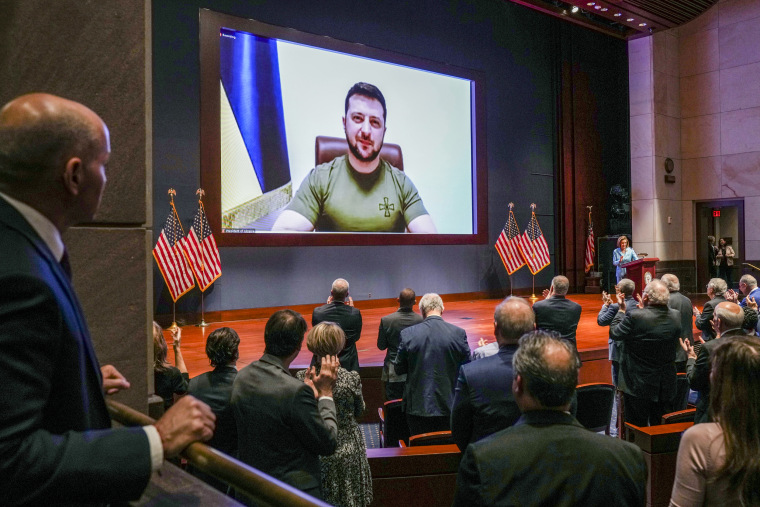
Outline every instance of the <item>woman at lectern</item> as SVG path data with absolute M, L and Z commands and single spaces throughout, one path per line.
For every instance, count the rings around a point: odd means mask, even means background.
M 613 265 L 616 266 L 616 276 L 617 282 L 626 277 L 626 270 L 623 266 L 627 263 L 638 260 L 638 256 L 630 246 L 627 236 L 621 235 L 617 241 L 617 247 L 613 253 Z

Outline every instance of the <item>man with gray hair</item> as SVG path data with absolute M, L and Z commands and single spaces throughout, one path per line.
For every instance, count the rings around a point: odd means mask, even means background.
M 535 317 L 530 305 L 525 299 L 518 297 L 508 297 L 496 307 L 494 315 L 494 335 L 499 346 L 497 354 L 464 365 L 460 368 L 455 391 L 451 417 L 451 429 L 455 442 L 463 452 L 468 444 L 512 425 L 519 417 L 520 413 L 511 391 L 512 374 L 512 358 L 517 350 L 519 338 L 526 333 L 533 330 L 535 326 Z
M 693 307 L 693 313 L 695 317 L 695 326 L 702 331 L 702 339 L 706 342 L 714 339 L 716 335 L 712 325 L 713 312 L 716 306 L 720 303 L 726 301 L 727 286 L 726 281 L 721 278 L 711 278 L 708 283 L 706 290 L 710 300 L 706 302 L 701 313 L 696 307 Z
M 711 422 L 709 411 L 710 385 L 711 356 L 721 339 L 733 336 L 740 336 L 745 334 L 742 328 L 745 313 L 739 305 L 731 302 L 721 302 L 715 308 L 712 323 L 713 328 L 716 333 L 716 339 L 704 343 L 697 354 L 694 347 L 682 340 L 681 346 L 688 356 L 687 363 L 687 374 L 691 389 L 698 392 L 698 397 L 696 406 L 695 423 Z
M 740 307 L 745 308 L 745 313 L 747 312 L 746 308 L 749 302 L 760 303 L 760 288 L 758 288 L 757 280 L 752 275 L 746 274 L 740 278 L 739 285 L 742 294 L 746 295 L 740 302 L 738 299 L 738 295 L 734 292 L 730 290 L 727 300 L 737 303 Z M 756 324 L 754 328 L 754 334 L 760 336 L 760 327 Z
M 470 353 L 465 330 L 444 321 L 441 316 L 444 310 L 443 302 L 438 294 L 428 293 L 421 298 L 419 305 L 424 321 L 418 324 L 402 330 L 398 352 L 394 364 L 396 373 L 407 376 L 403 399 L 410 435 L 450 429 L 450 417 L 455 383 L 460 366 L 468 362 Z
M 672 274 L 664 274 L 661 279 L 668 289 L 670 296 L 668 302 L 668 307 L 678 311 L 681 319 L 681 338 L 685 341 L 692 345 L 694 344 L 693 333 L 693 310 L 691 300 L 680 292 L 680 282 L 676 275 Z M 676 362 L 677 372 L 685 372 L 687 357 L 682 347 L 677 348 Z
M 523 415 L 514 425 L 468 446 L 461 459 L 457 479 L 454 506 L 517 505 L 607 505 L 612 500 L 615 505 L 639 506 L 645 503 L 647 469 L 642 451 L 631 443 L 590 432 L 568 413 L 578 380 L 580 362 L 575 350 L 569 342 L 554 337 L 549 333 L 538 330 L 524 335 L 513 358 L 514 378 L 511 391 Z
M 536 328 L 558 332 L 562 338 L 570 342 L 576 347 L 576 330 L 580 319 L 582 307 L 578 304 L 566 298 L 569 287 L 569 281 L 566 276 L 558 275 L 553 278 L 551 288 L 543 291 L 544 300 L 535 302 L 533 306 L 536 320 Z
M 339 354 L 340 365 L 347 370 L 359 372 L 359 363 L 356 343 L 361 336 L 362 324 L 362 317 L 360 311 L 353 306 L 353 301 L 349 294 L 349 284 L 345 279 L 339 278 L 333 282 L 330 295 L 327 300 L 327 304 L 321 306 L 314 309 L 312 315 L 312 327 L 324 321 L 334 322 L 338 324 L 344 332 L 346 336 L 345 346 Z
M 642 298 L 643 308 L 627 312 L 619 324 L 611 328 L 611 336 L 624 342 L 618 388 L 624 393 L 624 421 L 639 426 L 659 425 L 662 415 L 672 411 L 676 390 L 677 376 L 675 366 L 676 351 L 681 333 L 681 324 L 679 312 L 668 307 L 669 293 L 667 287 L 662 281 L 655 279 L 646 286 Z M 626 313 L 626 304 L 622 296 L 618 294 L 619 312 Z

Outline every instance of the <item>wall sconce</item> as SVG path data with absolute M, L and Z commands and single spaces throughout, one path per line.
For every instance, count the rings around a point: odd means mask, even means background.
M 675 175 L 671 174 L 674 170 L 674 161 L 670 158 L 666 158 L 664 162 L 664 167 L 666 172 L 665 177 L 665 183 L 675 183 L 676 179 Z

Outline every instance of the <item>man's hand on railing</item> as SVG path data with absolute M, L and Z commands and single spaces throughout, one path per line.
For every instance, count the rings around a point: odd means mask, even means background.
M 187 394 L 180 399 L 154 424 L 162 440 L 165 460 L 175 457 L 190 444 L 196 441 L 207 441 L 212 438 L 215 427 L 215 416 L 208 405 Z
M 112 365 L 104 365 L 101 367 L 102 379 L 102 384 L 103 392 L 108 395 L 112 395 L 124 389 L 129 389 L 130 384 L 124 376 Z

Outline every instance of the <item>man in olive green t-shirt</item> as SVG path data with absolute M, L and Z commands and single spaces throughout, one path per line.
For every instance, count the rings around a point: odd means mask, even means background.
M 385 133 L 386 107 L 384 97 L 378 88 L 368 83 L 357 83 L 349 91 L 346 98 L 343 122 L 349 149 L 348 153 L 311 170 L 291 201 L 273 225 L 272 231 L 332 231 L 437 233 L 436 228 L 411 180 L 401 171 L 379 158 Z

